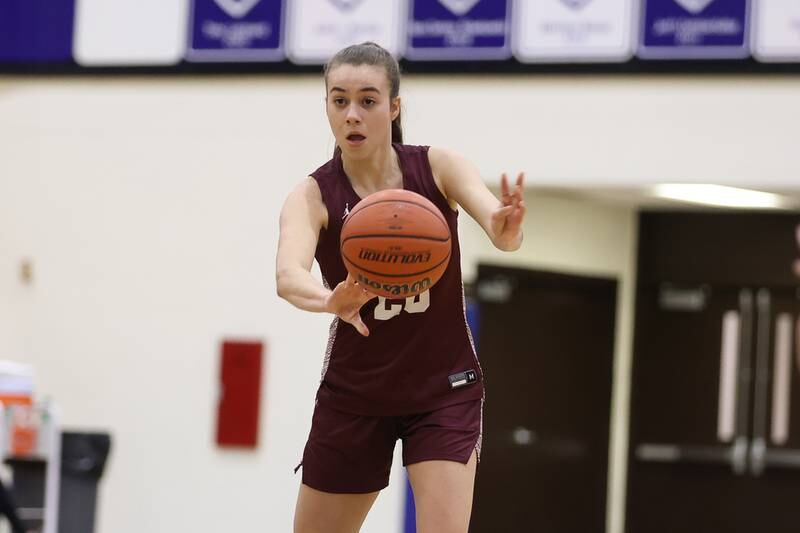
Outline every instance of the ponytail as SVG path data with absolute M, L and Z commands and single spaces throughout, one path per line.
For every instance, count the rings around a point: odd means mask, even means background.
M 403 144 L 403 137 L 401 121 L 401 111 L 399 111 L 397 117 L 392 121 L 391 126 L 391 141 L 394 143 Z

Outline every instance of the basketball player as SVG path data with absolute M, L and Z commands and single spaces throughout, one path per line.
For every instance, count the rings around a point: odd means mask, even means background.
M 288 195 L 280 216 L 280 237 L 277 255 L 277 294 L 302 310 L 334 314 L 309 437 L 302 457 L 302 481 L 295 510 L 294 533 L 357 533 L 380 490 L 387 487 L 395 442 L 403 440 L 403 459 L 415 497 L 418 533 L 467 533 L 470 518 L 475 474 L 482 439 L 483 378 L 465 318 L 457 227 L 458 206 L 480 223 L 493 245 L 509 252 L 520 247 L 524 214 L 522 174 L 512 188 L 503 175 L 500 202 L 485 186 L 476 168 L 461 156 L 442 149 L 402 144 L 399 67 L 392 55 L 372 42 L 341 49 L 325 68 L 326 112 L 337 146 L 332 159 L 313 172 Z M 413 190 L 431 200 L 445 216 L 454 239 L 449 266 L 435 286 L 416 297 L 394 300 L 375 297 L 348 276 L 339 251 L 340 230 L 349 210 L 371 193 L 390 188 Z M 315 257 L 324 276 L 322 285 L 309 272 Z

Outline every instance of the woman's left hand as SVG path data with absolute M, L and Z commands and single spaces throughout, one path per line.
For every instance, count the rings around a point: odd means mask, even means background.
M 524 173 L 519 173 L 514 189 L 510 189 L 507 176 L 504 172 L 501 179 L 501 204 L 493 211 L 491 219 L 491 226 L 494 238 L 494 243 L 500 250 L 513 251 L 520 247 L 522 240 L 522 226 L 526 210 L 523 192 Z

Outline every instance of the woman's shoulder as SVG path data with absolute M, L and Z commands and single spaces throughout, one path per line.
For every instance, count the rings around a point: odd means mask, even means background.
M 289 193 L 285 201 L 282 212 L 290 215 L 295 214 L 298 216 L 302 216 L 307 219 L 305 213 L 311 215 L 311 219 L 317 224 L 323 227 L 327 227 L 327 210 L 324 203 L 321 190 L 316 179 L 309 175 L 304 178 L 298 183 L 294 187 Z
M 301 201 L 309 205 L 313 205 L 318 203 L 322 203 L 322 197 L 321 190 L 317 181 L 313 176 L 309 175 L 300 180 L 292 189 L 289 193 L 287 200 Z
M 421 145 L 395 144 L 396 148 L 400 151 L 408 155 L 415 155 L 421 158 L 426 158 L 430 164 L 431 168 L 435 174 L 439 169 L 447 166 L 453 159 L 458 157 L 457 153 L 451 150 L 429 145 Z
M 422 157 L 426 156 L 431 146 L 425 145 L 417 145 L 397 143 L 392 143 L 398 153 L 404 154 L 408 156 L 414 156 L 414 155 Z
M 430 146 L 427 151 L 429 161 L 432 169 L 435 175 L 438 175 L 440 171 L 450 167 L 453 162 L 461 157 L 458 153 L 452 150 L 440 147 Z
M 335 154 L 332 158 L 318 167 L 317 169 L 310 173 L 310 177 L 311 177 L 317 180 L 325 179 L 335 175 L 338 169 L 337 154 Z

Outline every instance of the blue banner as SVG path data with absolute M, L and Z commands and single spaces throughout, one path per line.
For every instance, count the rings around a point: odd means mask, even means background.
M 192 61 L 281 61 L 285 58 L 282 39 L 284 6 L 282 0 L 194 0 L 192 8 L 189 45 L 186 59 Z
M 642 34 L 638 55 L 644 58 L 667 59 L 693 58 L 697 59 L 732 58 L 748 57 L 748 26 L 749 4 L 748 0 L 646 0 L 644 6 Z
M 49 1 L 45 0 L 0 0 L 0 62 L 8 62 L 55 63 L 72 61 L 73 30 L 75 7 L 74 0 Z
M 412 0 L 410 7 L 406 56 L 411 59 L 441 60 L 504 59 L 510 57 L 510 0 Z

